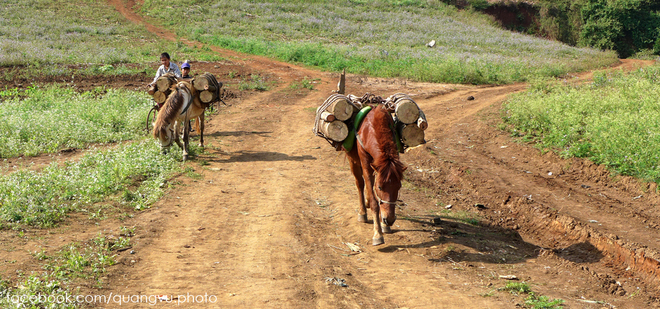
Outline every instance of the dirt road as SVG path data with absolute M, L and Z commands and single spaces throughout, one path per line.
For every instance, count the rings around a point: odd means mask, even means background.
M 524 90 L 527 85 L 519 84 L 495 87 L 414 83 L 398 80 L 348 76 L 347 93 L 359 95 L 369 92 L 385 97 L 397 92 L 410 93 L 428 117 L 427 144 L 401 155 L 408 168 L 393 234 L 385 235 L 385 245 L 371 246 L 371 225 L 357 222 L 357 193 L 345 157 L 311 132 L 314 111 L 336 87 L 337 75 L 215 48 L 229 61 L 192 64 L 196 72 L 211 72 L 223 80 L 232 72 L 244 77 L 254 73 L 263 76 L 273 87 L 265 92 L 241 92 L 207 122 L 206 150 L 186 165 L 187 173 L 170 181 L 177 184 L 162 200 L 123 224 L 137 226 L 133 251 L 120 253 L 121 264 L 113 268 L 103 293 L 118 295 L 172 295 L 187 308 L 513 308 L 525 298 L 500 290 L 508 281 L 499 277 L 513 275 L 530 285 L 535 294 L 564 299 L 568 308 L 657 308 L 660 212 L 654 186 L 623 177 L 612 178 L 603 168 L 582 160 L 563 160 L 550 153 L 542 154 L 530 145 L 519 143 L 497 128 L 501 103 L 512 93 Z M 164 38 L 173 39 L 172 33 L 147 23 L 131 11 L 133 2 L 110 1 L 122 14 Z M 313 90 L 294 86 L 305 78 L 316 81 Z M 624 60 L 618 67 L 627 70 L 646 63 Z M 445 216 L 441 224 L 432 224 L 433 217 Z M 151 307 L 144 304 L 126 304 L 120 307 Z M 573 77 L 575 81 L 587 80 L 588 74 Z M 356 253 L 348 245 L 360 247 Z M 176 305 L 160 303 L 164 308 Z

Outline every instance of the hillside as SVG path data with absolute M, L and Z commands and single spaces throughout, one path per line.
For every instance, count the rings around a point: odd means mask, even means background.
M 348 72 L 383 77 L 402 77 L 420 81 L 478 84 L 500 84 L 527 80 L 533 76 L 556 76 L 615 63 L 616 59 L 613 54 L 590 49 L 576 48 L 559 43 L 503 30 L 494 25 L 488 16 L 474 12 L 459 10 L 442 2 L 408 1 L 349 1 L 350 5 L 334 1 L 258 1 L 254 2 L 228 1 L 220 3 L 200 1 L 191 7 L 187 1 L 146 1 L 140 10 L 144 14 L 184 37 L 205 43 L 246 53 L 271 57 L 284 61 L 303 64 L 331 71 L 338 71 L 346 67 Z M 433 48 L 426 46 L 430 41 L 436 41 Z M 172 19 L 172 14 L 182 17 Z
M 652 97 L 637 92 L 656 91 L 659 69 L 645 69 L 655 62 L 614 58 L 612 53 L 571 47 L 497 29 L 483 15 L 460 11 L 436 2 L 354 0 L 337 4 L 319 0 L 283 2 L 167 2 L 110 0 L 106 2 L 17 0 L 7 5 L 35 24 L 40 22 L 31 4 L 59 22 L 45 21 L 40 33 L 2 9 L 3 22 L 23 26 L 11 39 L 25 46 L 49 47 L 48 53 L 22 53 L 10 49 L 12 62 L 0 66 L 0 156 L 0 308 L 101 308 L 361 308 L 659 308 L 660 202 L 656 184 L 611 172 L 587 159 L 567 158 L 552 152 L 553 143 L 540 150 L 536 141 L 554 130 L 552 123 L 568 111 L 590 123 L 606 118 L 596 134 L 578 126 L 571 138 L 583 144 L 594 134 L 604 135 L 621 114 L 628 116 L 635 136 L 651 135 L 656 127 L 638 125 L 636 115 L 657 115 Z M 339 69 L 348 64 L 347 93 L 361 96 L 367 92 L 384 97 L 401 92 L 409 94 L 426 114 L 429 126 L 425 133 L 427 143 L 399 155 L 406 169 L 396 208 L 397 219 L 383 245 L 372 246 L 373 226 L 357 221 L 357 189 L 344 155 L 311 133 L 316 109 L 336 89 Z M 190 59 L 193 74 L 212 73 L 223 83 L 226 104 L 207 111 L 204 132 L 205 147 L 192 146 L 191 160 L 182 163 L 181 150 L 174 145 L 165 156 L 147 127 L 151 98 L 145 93 L 163 51 L 171 52 L 175 64 Z M 121 59 L 94 58 L 95 44 L 102 53 L 117 47 Z M 39 296 L 84 296 L 75 303 L 54 301 Z M 425 78 L 449 79 L 466 84 L 419 82 Z M 513 119 L 531 127 L 518 135 Z M 518 115 L 504 122 L 506 105 Z M 435 47 L 426 47 L 428 36 L 437 36 Z M 547 107 L 559 112 L 545 118 Z M 201 140 L 196 128 L 192 145 Z M 335 28 L 354 32 L 348 37 Z M 3 35 L 13 30 L 2 24 Z M 175 17 L 185 15 L 187 25 Z

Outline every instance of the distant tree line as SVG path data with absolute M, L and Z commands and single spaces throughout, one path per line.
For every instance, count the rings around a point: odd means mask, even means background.
M 642 50 L 651 50 L 655 55 L 660 55 L 660 1 L 656 0 L 550 0 L 524 1 L 503 1 L 499 3 L 490 3 L 485 0 L 443 0 L 444 2 L 461 7 L 471 7 L 476 10 L 492 13 L 497 11 L 492 8 L 497 7 L 518 13 L 518 21 L 524 21 L 531 16 L 523 16 L 531 14 L 532 23 L 521 28 L 520 24 L 504 24 L 508 28 L 557 40 L 575 46 L 587 46 L 602 49 L 616 50 L 620 58 L 626 58 Z

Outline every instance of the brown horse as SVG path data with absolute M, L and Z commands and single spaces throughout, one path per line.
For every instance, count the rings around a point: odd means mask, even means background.
M 197 90 L 187 81 L 180 81 L 173 88 L 172 92 L 168 97 L 166 101 L 159 111 L 154 125 L 153 132 L 154 137 L 159 139 L 164 154 L 174 141 L 183 151 L 183 160 L 188 160 L 189 131 L 188 124 L 190 119 L 197 119 L 200 137 L 200 147 L 203 147 L 204 113 L 205 108 L 200 101 L 197 94 Z M 183 132 L 183 146 L 179 138 Z
M 356 133 L 358 142 L 347 154 L 352 172 L 354 176 L 358 190 L 360 208 L 358 218 L 358 222 L 367 222 L 367 217 L 364 194 L 366 188 L 366 200 L 372 212 L 374 233 L 373 240 L 373 245 L 379 245 L 384 243 L 383 232 L 391 233 L 390 227 L 396 221 L 395 208 L 404 171 L 406 168 L 400 160 L 394 136 L 394 122 L 390 114 L 383 105 L 377 105 L 366 116 Z

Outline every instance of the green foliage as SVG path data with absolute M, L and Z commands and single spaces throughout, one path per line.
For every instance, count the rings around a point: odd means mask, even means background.
M 516 294 L 527 294 L 532 292 L 531 287 L 525 282 L 508 282 L 501 290 Z
M 526 294 L 530 295 L 525 299 L 525 307 L 532 309 L 547 309 L 564 308 L 560 305 L 564 303 L 564 300 L 558 299 L 551 300 L 546 296 L 539 296 L 534 293 L 529 285 L 525 282 L 508 282 L 505 287 L 498 289 L 502 291 L 507 291 L 513 294 L 519 295 L 522 294 Z
M 538 142 L 538 147 L 552 149 L 565 157 L 587 157 L 596 163 L 605 165 L 616 173 L 633 176 L 649 181 L 660 181 L 660 166 L 658 162 L 660 150 L 660 107 L 657 103 L 657 99 L 660 95 L 660 66 L 652 66 L 626 74 L 620 72 L 595 74 L 593 83 L 579 86 L 546 83 L 543 87 L 536 86 L 524 93 L 516 94 L 504 105 L 504 121 L 511 125 L 517 136 L 523 135 Z
M 660 33 L 659 34 L 654 44 L 653 49 L 654 54 L 659 55 L 660 55 Z M 658 31 L 660 32 L 660 30 Z
M 311 80 L 306 77 L 305 77 L 299 82 L 295 82 L 291 83 L 290 88 L 295 89 L 303 89 L 313 90 L 314 88 L 314 84 L 315 84 L 317 80 Z
M 590 46 L 601 49 L 616 50 L 620 58 L 626 58 L 641 50 L 654 48 L 655 44 L 660 33 L 660 4 L 653 0 L 547 0 L 542 0 L 538 3 L 539 11 L 540 29 L 541 33 L 551 38 L 574 45 Z
M 480 219 L 478 214 L 468 212 L 464 211 L 460 211 L 442 210 L 441 213 L 441 218 L 452 219 L 460 221 L 476 226 L 480 226 Z
M 152 103 L 146 94 L 131 91 L 99 88 L 82 93 L 77 93 L 72 89 L 53 86 L 42 88 L 36 87 L 23 90 L 11 89 L 0 92 L 0 120 L 0 146 L 0 158 L 16 157 L 20 155 L 33 156 L 45 153 L 53 153 L 65 148 L 82 148 L 91 143 L 99 143 L 116 142 L 133 139 L 143 136 L 146 116 Z
M 76 242 L 68 244 L 53 255 L 47 255 L 43 251 L 36 254 L 37 260 L 44 261 L 43 268 L 45 272 L 38 274 L 34 273 L 27 276 L 17 285 L 21 288 L 11 288 L 8 281 L 0 281 L 0 308 L 53 308 L 60 309 L 76 308 L 78 303 L 74 300 L 67 302 L 67 295 L 71 295 L 72 286 L 81 279 L 94 282 L 94 287 L 98 288 L 102 287 L 103 282 L 101 278 L 107 271 L 107 267 L 117 264 L 112 251 L 128 247 L 131 243 L 129 238 L 98 234 L 98 236 L 86 242 Z
M 547 296 L 537 296 L 532 293 L 525 300 L 525 304 L 528 308 L 533 309 L 548 309 L 563 308 L 562 304 L 563 304 L 565 300 L 559 299 L 550 300 Z
M 245 79 L 240 82 L 239 83 L 239 87 L 238 85 L 239 90 L 249 90 L 266 91 L 270 88 L 267 83 L 262 76 L 256 74 L 252 74 L 249 80 L 245 80 Z
M 64 165 L 52 164 L 41 171 L 21 170 L 0 177 L 0 220 L 10 226 L 27 225 L 41 227 L 50 227 L 63 220 L 69 212 L 93 208 L 95 203 L 103 201 L 117 192 L 129 192 L 130 198 L 123 195 L 119 202 L 139 210 L 147 207 L 158 199 L 163 193 L 162 188 L 166 178 L 180 165 L 180 151 L 169 155 L 160 155 L 160 149 L 151 140 L 120 146 L 115 149 L 88 153 L 77 162 L 68 161 Z
M 577 45 L 579 41 L 582 22 L 582 18 L 580 13 L 581 7 L 581 1 L 569 0 L 542 0 L 537 3 L 539 12 L 538 15 L 538 32 L 540 35 L 572 45 Z
M 42 274 L 35 274 L 27 276 L 20 284 L 21 288 L 17 289 L 12 288 L 7 285 L 0 287 L 0 297 L 0 307 L 5 308 L 32 308 L 67 309 L 75 308 L 75 305 L 71 303 L 52 301 L 55 299 L 65 299 L 68 291 L 63 280 L 58 279 L 47 273 Z M 49 295 L 52 298 L 48 300 Z

